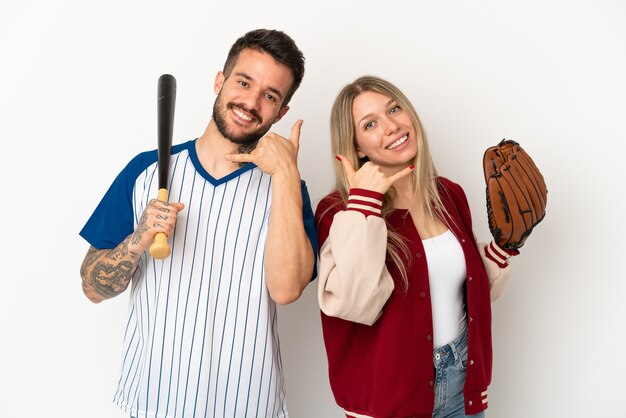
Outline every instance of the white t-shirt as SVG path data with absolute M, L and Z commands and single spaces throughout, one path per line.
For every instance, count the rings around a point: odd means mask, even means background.
M 464 302 L 463 287 L 466 276 L 466 268 L 464 254 L 460 244 L 452 232 L 449 230 L 442 234 L 428 239 L 422 240 L 426 256 L 428 268 L 432 307 L 433 325 L 433 341 L 435 349 L 443 346 L 454 340 L 461 332 L 465 324 L 466 316 Z

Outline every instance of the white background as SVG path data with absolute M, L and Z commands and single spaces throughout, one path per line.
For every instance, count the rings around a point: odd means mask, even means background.
M 363 73 L 384 76 L 406 92 L 422 117 L 440 173 L 462 184 L 470 201 L 477 237 L 488 240 L 481 161 L 484 149 L 505 137 L 519 141 L 543 171 L 550 191 L 547 215 L 514 261 L 514 274 L 503 298 L 494 305 L 494 373 L 488 417 L 624 417 L 626 321 L 626 276 L 621 265 L 625 229 L 624 142 L 626 135 L 626 5 L 619 0 L 485 1 L 238 1 L 229 2 L 86 0 L 0 0 L 0 117 L 2 198 L 0 317 L 0 417 L 123 417 L 112 403 L 127 305 L 127 295 L 93 306 L 81 293 L 79 267 L 88 245 L 77 234 L 117 173 L 136 152 L 156 147 L 156 80 L 161 73 L 173 73 L 178 81 L 174 143 L 200 136 L 207 124 L 214 99 L 212 83 L 234 39 L 257 27 L 282 29 L 293 37 L 306 55 L 306 75 L 286 117 L 274 129 L 286 136 L 295 120 L 303 117 L 300 165 L 314 204 L 333 187 L 328 122 L 330 106 L 341 86 Z M 329 389 L 314 282 L 299 301 L 280 310 L 281 338 L 291 416 L 295 418 L 341 417 Z

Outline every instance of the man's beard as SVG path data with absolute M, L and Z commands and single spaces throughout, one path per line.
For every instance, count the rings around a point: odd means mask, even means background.
M 222 136 L 231 142 L 238 145 L 238 149 L 239 153 L 249 153 L 255 148 L 258 141 L 270 128 L 271 124 L 267 126 L 262 125 L 257 129 L 251 132 L 237 135 L 228 131 L 228 129 L 224 114 L 226 110 L 234 107 L 238 107 L 250 114 L 260 123 L 262 123 L 262 119 L 255 110 L 247 110 L 244 106 L 231 103 L 224 105 L 220 94 L 215 100 L 212 117 L 216 124 L 218 130 Z

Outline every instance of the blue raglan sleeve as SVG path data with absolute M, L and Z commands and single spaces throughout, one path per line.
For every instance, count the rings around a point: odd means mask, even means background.
M 140 154 L 130 161 L 113 182 L 89 219 L 79 234 L 96 249 L 106 249 L 115 247 L 134 231 L 133 193 L 136 179 L 157 157 L 155 150 Z
M 318 240 L 313 211 L 307 187 L 305 182 L 301 180 L 301 188 L 303 207 L 303 219 L 304 227 L 312 247 L 314 254 L 314 265 L 313 274 L 310 280 L 314 280 L 317 276 L 317 262 L 318 244 Z

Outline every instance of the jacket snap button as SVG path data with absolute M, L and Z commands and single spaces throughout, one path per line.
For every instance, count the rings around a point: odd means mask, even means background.
M 472 406 L 473 402 L 471 400 L 468 402 L 469 406 Z

